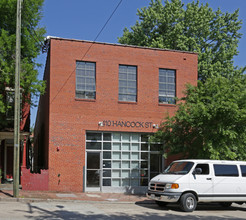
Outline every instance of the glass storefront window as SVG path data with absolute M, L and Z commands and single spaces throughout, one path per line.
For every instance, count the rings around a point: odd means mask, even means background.
M 98 186 L 99 182 L 101 182 L 102 186 L 120 187 L 131 186 L 137 187 L 138 186 L 147 186 L 150 178 L 162 172 L 163 162 L 163 158 L 160 152 L 161 148 L 161 144 L 150 144 L 148 141 L 149 135 L 147 134 L 111 132 L 87 132 L 86 137 L 86 148 L 87 152 L 94 152 L 101 153 L 101 172 L 92 172 L 87 170 L 87 175 L 89 175 L 90 185 Z M 95 184 L 93 184 L 93 177 L 95 180 Z M 101 181 L 98 179 L 101 174 Z

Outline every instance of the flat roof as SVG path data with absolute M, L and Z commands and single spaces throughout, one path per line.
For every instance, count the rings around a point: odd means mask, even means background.
M 135 48 L 146 49 L 162 51 L 167 51 L 183 53 L 195 54 L 199 54 L 196 52 L 185 51 L 179 50 L 167 49 L 159 48 L 155 48 L 142 46 L 132 45 L 123 44 L 113 43 L 100 42 L 94 41 L 84 40 L 74 39 L 64 38 L 53 36 L 48 36 L 45 38 L 45 42 L 47 42 L 52 39 L 59 40 L 74 41 L 78 42 L 82 42 L 96 44 L 109 45 L 113 46 L 130 47 Z

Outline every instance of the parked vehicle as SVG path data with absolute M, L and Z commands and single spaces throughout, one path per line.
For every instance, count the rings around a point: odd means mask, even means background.
M 151 179 L 148 188 L 147 197 L 156 201 L 159 206 L 164 206 L 170 203 L 178 202 L 181 208 L 186 212 L 191 212 L 196 209 L 197 203 L 204 202 L 218 202 L 225 207 L 229 207 L 234 202 L 240 204 L 246 203 L 246 162 L 238 161 L 201 160 L 193 160 L 178 160 L 171 163 L 167 169 L 162 173 Z

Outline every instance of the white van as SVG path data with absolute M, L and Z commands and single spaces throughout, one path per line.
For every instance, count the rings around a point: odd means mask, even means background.
M 234 202 L 241 204 L 246 203 L 246 162 L 238 161 L 201 160 L 179 160 L 172 162 L 164 172 L 153 178 L 150 180 L 148 188 L 147 197 L 156 201 L 159 206 L 164 206 L 169 203 L 178 202 L 183 210 L 187 212 L 192 212 L 196 207 L 198 202 L 218 202 L 225 207 L 229 207 Z

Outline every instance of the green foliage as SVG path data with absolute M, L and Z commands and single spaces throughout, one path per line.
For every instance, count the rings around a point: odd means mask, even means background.
M 220 75 L 229 76 L 233 74 L 241 74 L 246 68 L 238 68 L 233 66 L 233 57 L 238 54 L 237 47 L 242 34 L 238 32 L 241 28 L 242 23 L 238 18 L 238 10 L 231 14 L 229 13 L 222 13 L 220 9 L 214 11 L 207 5 L 199 4 L 200 1 L 189 3 L 185 7 L 181 0 L 171 0 L 170 2 L 166 0 L 164 6 L 161 0 L 152 0 L 148 8 L 145 7 L 138 11 L 139 21 L 137 21 L 135 25 L 131 27 L 131 32 L 126 27 L 124 30 L 123 36 L 119 38 L 118 37 L 119 43 L 131 45 L 146 46 L 160 48 L 198 52 L 199 56 L 198 69 L 199 79 L 205 81 L 208 77 Z
M 34 96 L 44 92 L 45 87 L 45 83 L 38 79 L 38 73 L 37 68 L 40 64 L 36 63 L 36 58 L 39 54 L 41 50 L 40 42 L 44 40 L 45 29 L 38 26 L 41 18 L 41 9 L 44 0 L 28 0 L 23 2 L 22 15 L 21 38 L 21 72 L 20 83 L 22 90 L 23 98 L 22 103 L 27 102 L 31 104 L 30 94 Z M 1 0 L 0 3 L 0 129 L 7 125 L 6 122 L 6 111 L 11 108 L 7 100 L 5 88 L 7 87 L 14 88 L 15 76 L 15 59 L 16 37 L 16 14 L 17 0 Z
M 224 159 L 241 160 L 246 160 L 245 148 L 246 144 L 246 75 L 229 78 L 221 76 L 213 77 L 209 78 L 205 83 L 198 82 L 198 87 L 187 85 L 186 97 L 181 99 L 178 105 L 179 107 L 174 117 L 168 117 L 166 121 L 162 124 L 160 129 L 154 137 L 152 141 L 163 141 L 165 144 L 165 148 L 169 150 L 170 153 L 178 153 L 182 152 L 185 157 L 196 158 Z
M 200 80 L 197 87 L 188 85 L 185 94 L 185 98 L 179 99 L 178 110 L 172 118 L 168 116 L 158 132 L 152 138 L 152 142 L 160 141 L 164 142 L 165 149 L 169 154 L 183 153 L 183 157 L 221 159 L 246 160 L 245 148 L 246 144 L 246 82 L 244 72 L 246 67 L 234 67 L 233 59 L 238 53 L 237 47 L 242 34 L 238 32 L 241 29 L 242 21 L 238 19 L 239 9 L 232 13 L 224 13 L 219 9 L 213 11 L 208 4 L 200 4 L 199 1 L 194 1 L 185 5 L 179 0 L 165 0 L 163 5 L 161 0 L 152 0 L 149 6 L 138 10 L 139 21 L 129 31 L 126 27 L 122 37 L 118 38 L 119 42 L 123 44 L 189 51 L 198 53 L 198 77 Z

